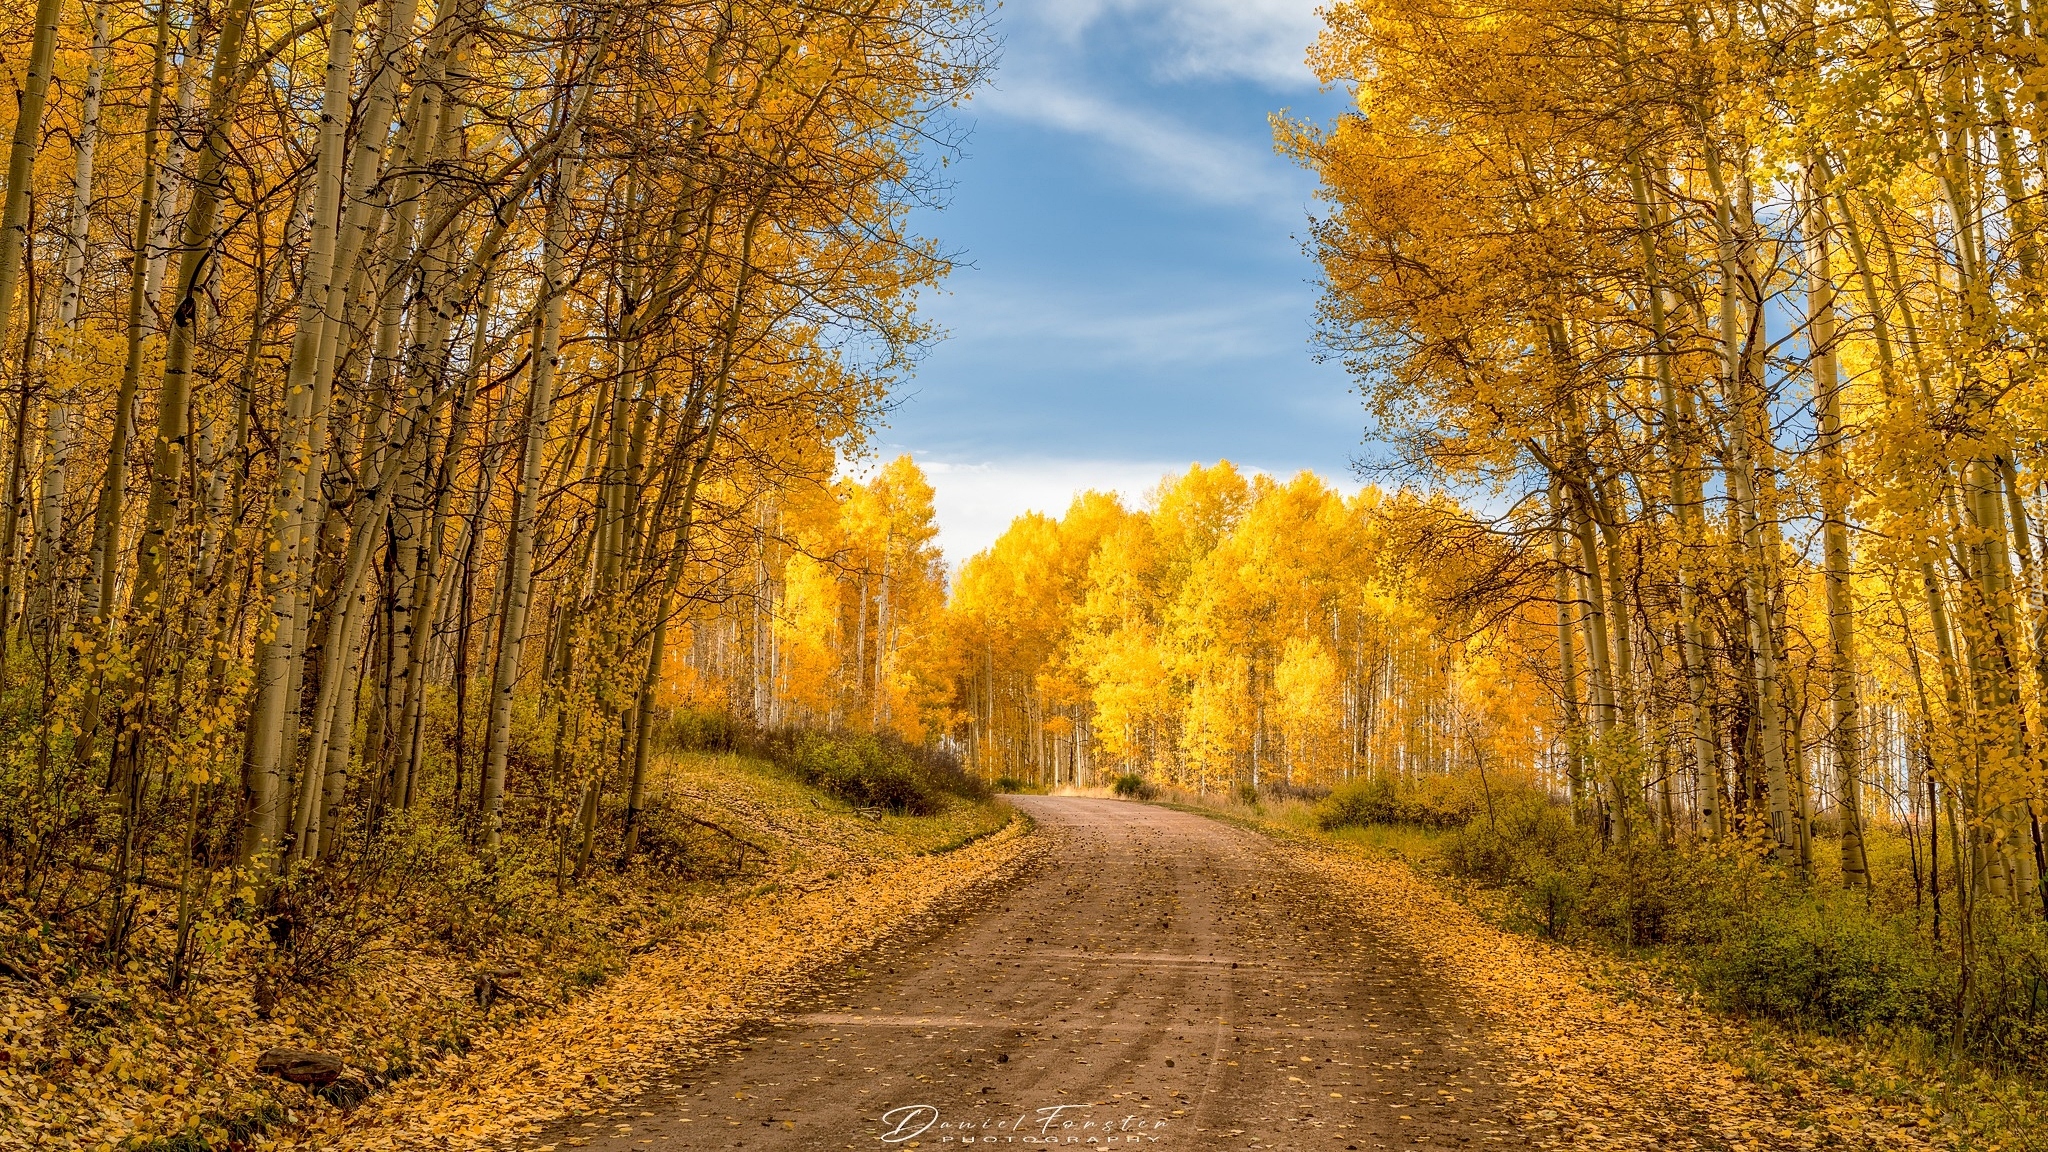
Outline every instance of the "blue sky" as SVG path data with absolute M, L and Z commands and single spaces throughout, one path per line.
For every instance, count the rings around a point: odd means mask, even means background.
M 1313 179 L 1273 152 L 1268 116 L 1281 108 L 1327 120 L 1344 104 L 1340 94 L 1319 92 L 1302 59 L 1316 29 L 1315 0 L 1015 0 L 997 13 L 1005 50 L 998 74 L 960 114 L 969 134 L 947 207 L 915 223 L 968 261 L 923 307 L 948 333 L 903 389 L 875 448 L 884 460 L 906 450 L 920 459 L 937 489 L 943 547 L 955 563 L 988 544 L 1020 512 L 1058 511 L 1082 488 L 1117 490 L 1136 500 L 1166 472 L 1221 458 L 1283 475 L 1307 467 L 1349 487 L 1349 460 L 1359 447 L 1363 415 L 1340 368 L 1313 361 L 1314 267 L 1300 250 Z

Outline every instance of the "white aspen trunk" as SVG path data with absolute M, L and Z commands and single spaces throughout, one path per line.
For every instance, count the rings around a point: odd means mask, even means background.
M 65 259 L 58 311 L 58 325 L 68 328 L 77 320 L 81 309 L 85 267 L 87 261 L 94 172 L 105 73 L 110 44 L 110 25 L 107 0 L 101 0 L 93 7 L 90 55 L 85 84 L 81 97 L 80 126 L 75 145 L 74 168 L 64 238 Z
M 854 653 L 854 688 L 856 695 L 864 689 L 868 671 L 867 650 L 867 631 L 868 610 L 871 597 L 868 572 L 863 570 L 856 598 L 856 617 L 854 623 L 855 648 Z
M 166 562 L 166 536 L 176 516 L 189 431 L 192 365 L 198 342 L 203 273 L 214 265 L 208 262 L 221 190 L 221 165 L 227 152 L 228 104 L 238 86 L 242 48 L 252 11 L 252 0 L 232 0 L 224 15 L 210 81 L 207 123 L 190 179 L 191 199 L 180 238 L 177 301 L 173 307 L 158 400 L 158 428 L 152 452 L 150 493 L 137 553 L 137 570 L 129 601 L 135 608 L 154 612 Z M 333 17 L 337 35 L 346 27 L 344 54 L 352 49 L 355 0 L 344 0 Z M 347 55 L 341 60 L 341 100 L 346 101 Z M 329 90 L 337 84 L 330 74 Z
M 564 255 L 568 239 L 572 199 L 580 170 L 573 143 L 559 164 L 545 229 L 544 275 L 547 300 L 534 346 L 526 436 L 507 544 L 505 591 L 500 619 L 499 652 L 493 672 L 482 793 L 481 812 L 485 849 L 495 849 L 502 834 L 502 814 L 509 749 L 513 695 L 518 679 L 530 605 L 533 541 L 546 437 L 552 414 L 561 327 L 567 287 Z
M 123 714 L 110 774 L 120 789 L 139 774 L 143 735 L 139 714 L 142 689 L 153 677 L 162 653 L 164 630 L 159 595 L 167 560 L 167 535 L 183 491 L 183 462 L 188 436 L 191 370 L 196 347 L 202 335 L 202 299 L 212 264 L 207 262 L 221 190 L 221 166 L 227 149 L 228 107 L 238 86 L 242 42 L 252 14 L 252 0 L 232 0 L 222 17 L 220 38 L 212 64 L 206 123 L 191 181 L 192 199 L 183 227 L 177 291 L 158 395 L 158 426 L 151 455 L 150 486 L 129 600 L 140 629 L 135 671 L 123 675 L 116 698 Z
M 620 523 L 625 571 L 638 571 L 645 558 L 647 518 L 657 511 L 646 497 L 649 480 L 647 453 L 649 443 L 664 443 L 668 424 L 666 406 L 656 416 L 653 380 L 644 379 L 636 405 L 634 425 L 628 448 L 625 504 Z
M 2041 591 L 2035 567 L 2028 516 L 2021 493 L 2017 472 L 2009 454 L 1997 460 L 2010 522 L 2011 536 L 2019 566 L 2019 582 L 2014 596 L 2026 615 L 2025 627 L 2033 653 L 2033 671 L 2038 690 L 2048 695 L 2048 636 L 2048 607 L 2040 603 Z M 2023 798 L 2030 851 L 2022 850 L 2022 869 L 2031 890 L 2041 903 L 2044 917 L 2048 915 L 2048 848 L 2040 823 L 2039 789 L 2031 786 Z M 2037 744 L 2036 760 L 2042 756 Z
M 1767 779 L 1775 857 L 1782 862 L 1795 862 L 1801 855 L 1801 836 L 1783 726 L 1782 695 L 1779 689 L 1775 641 L 1771 633 L 1771 617 L 1760 536 L 1746 431 L 1742 427 L 1748 419 L 1734 396 L 1730 396 L 1737 413 L 1730 421 L 1731 456 L 1724 473 L 1736 500 L 1738 550 L 1742 559 L 1744 602 L 1758 695 L 1759 737 Z
M 1576 599 L 1572 590 L 1572 572 L 1566 544 L 1566 513 L 1558 480 L 1552 479 L 1549 488 L 1553 523 L 1551 528 L 1554 571 L 1553 594 L 1555 599 L 1561 682 L 1560 710 L 1563 732 L 1562 748 L 1566 761 L 1567 792 L 1576 818 L 1584 817 L 1583 727 L 1572 606 Z M 1361 718 L 1361 727 L 1370 733 L 1370 713 Z
M 64 237 L 65 260 L 57 316 L 58 325 L 72 341 L 77 339 L 90 230 L 93 177 L 105 73 L 110 43 L 108 4 L 102 0 L 93 8 L 90 60 L 81 101 L 81 121 L 75 148 L 72 187 Z M 62 535 L 62 507 L 67 485 L 67 468 L 74 438 L 71 417 L 74 389 L 68 384 L 51 392 L 45 410 L 42 472 L 35 547 L 36 588 L 30 628 L 39 632 L 47 628 L 59 602 L 57 564 Z
M 624 474 L 626 468 L 629 392 L 634 382 L 631 366 L 634 360 L 633 350 L 628 348 L 624 357 L 626 369 L 612 388 L 601 413 L 605 430 L 603 468 L 598 478 L 598 500 L 593 527 L 596 555 L 595 588 L 606 594 L 618 589 L 622 568 Z M 593 433 L 593 449 L 597 441 Z
M 196 100 L 200 61 L 204 53 L 204 28 L 196 16 L 182 32 L 190 41 L 183 44 L 174 99 L 173 130 L 162 165 L 161 185 L 148 223 L 144 290 L 147 300 L 158 300 L 177 233 L 177 203 L 192 181 L 186 179 L 185 166 L 188 156 L 185 142 L 191 125 Z
M 351 529 L 349 549 L 335 595 L 335 604 L 344 605 L 340 620 L 331 627 L 322 646 L 319 685 L 305 763 L 304 778 L 295 807 L 291 859 L 295 861 L 324 852 L 333 840 L 326 818 L 343 787 L 352 740 L 355 666 L 360 654 L 362 628 L 368 621 L 369 588 L 365 578 L 389 507 L 399 454 L 393 454 L 392 463 L 373 480 L 376 489 L 360 503 Z M 339 782 L 333 753 L 340 752 Z
M 891 720 L 887 694 L 887 676 L 889 664 L 890 593 L 893 532 L 885 538 L 883 561 L 877 604 L 876 623 L 874 708 L 872 722 L 878 730 Z
M 408 134 L 392 134 L 392 118 L 399 84 L 403 76 L 402 55 L 411 42 L 418 11 L 417 0 L 386 0 L 380 11 L 378 43 L 374 53 L 377 67 L 363 100 L 362 123 L 348 166 L 346 213 L 337 243 L 336 267 L 345 275 L 354 275 L 359 260 L 391 207 L 377 191 L 387 151 L 395 153 L 409 145 Z M 452 18 L 460 0 L 442 0 L 435 13 L 434 36 L 423 53 L 422 81 L 433 81 L 435 62 L 446 49 L 446 38 L 457 25 Z M 415 92 L 415 102 L 426 99 L 431 83 L 422 83 Z M 329 314 L 330 325 L 347 314 L 344 308 Z
M 1615 663 L 1612 689 L 1619 721 L 1633 724 L 1637 716 L 1635 701 L 1635 667 L 1632 618 L 1628 603 L 1624 547 L 1619 519 L 1606 485 L 1598 487 L 1591 507 L 1605 553 L 1605 581 L 1599 586 L 1607 601 L 1607 618 Z
M 1718 747 L 1708 709 L 1706 654 L 1701 634 L 1698 601 L 1690 560 L 1690 546 L 1699 539 L 1699 520 L 1692 486 L 1687 477 L 1690 453 L 1684 432 L 1690 426 L 1679 400 L 1669 330 L 1665 288 L 1657 244 L 1657 230 L 1665 214 L 1654 204 L 1641 160 L 1631 158 L 1630 173 L 1637 217 L 1639 244 L 1645 266 L 1670 498 L 1678 528 L 1678 589 L 1682 631 L 1681 662 L 1686 675 L 1698 814 L 1717 840 L 1724 831 L 1719 799 Z
M 1796 863 L 1804 854 L 1783 733 L 1774 639 L 1771 629 L 1769 574 L 1762 540 L 1749 435 L 1748 360 L 1746 350 L 1757 341 L 1744 335 L 1739 292 L 1747 273 L 1737 251 L 1734 207 L 1715 149 L 1707 149 L 1705 160 L 1714 195 L 1720 284 L 1719 340 L 1723 363 L 1723 395 L 1728 411 L 1729 457 L 1723 472 L 1738 509 L 1738 552 L 1742 559 L 1744 601 L 1759 697 L 1760 742 L 1765 763 L 1775 855 L 1780 862 Z
M 398 469 L 386 522 L 391 561 L 383 606 L 386 661 L 382 671 L 381 730 L 373 736 L 381 779 L 387 783 L 390 806 L 400 809 L 407 807 L 409 726 L 413 718 L 407 709 L 415 666 L 414 627 L 421 574 L 419 565 L 423 531 L 419 516 L 425 458 L 424 443 L 432 434 L 428 428 L 413 436 L 415 415 L 409 412 L 400 422 L 398 433 L 407 446 L 392 458 Z M 416 381 L 408 383 L 408 392 L 422 386 Z
M 287 237 L 276 248 L 271 264 L 257 279 L 257 293 L 239 375 L 234 388 L 235 451 L 246 448 L 250 407 L 270 316 L 270 304 L 278 285 L 286 283 L 293 249 L 292 232 L 304 233 L 311 199 L 307 189 L 301 187 L 287 221 Z M 216 566 L 235 527 L 227 509 L 240 506 L 242 472 L 229 467 L 215 418 L 206 421 L 196 459 L 206 478 L 201 535 L 195 569 L 200 584 L 210 584 L 217 573 Z M 224 617 L 228 611 L 228 598 L 219 600 Z
M 1860 888 L 1869 885 L 1860 796 L 1861 741 L 1847 512 L 1847 478 L 1844 461 L 1839 375 L 1834 348 L 1836 339 L 1834 290 L 1828 250 L 1828 222 L 1816 187 L 1807 215 L 1809 344 L 1819 426 L 1820 488 L 1823 520 L 1824 576 L 1830 635 L 1830 701 L 1833 732 L 1831 746 L 1840 829 L 1841 863 L 1845 887 Z
M 1990 803 L 1991 779 L 2007 773 L 2023 772 L 2026 759 L 2022 707 L 2012 659 L 2017 632 L 2011 596 L 2012 575 L 2001 480 L 1996 465 L 1981 454 L 1970 461 L 1963 476 L 1968 517 L 1978 541 L 1970 549 L 1974 571 L 1975 628 L 1966 629 L 1979 696 L 1980 716 L 1995 734 L 1986 742 L 1988 755 L 1979 764 L 1979 778 L 1969 798 L 1980 825 L 1980 841 L 1994 897 L 2016 896 L 2014 881 L 2024 881 L 2012 856 L 2012 813 Z
M 330 377 L 316 374 L 335 279 L 334 252 L 342 189 L 342 162 L 357 0 L 341 0 L 333 21 L 314 180 L 314 209 L 302 282 L 300 314 L 286 381 L 284 427 L 280 430 L 279 457 L 268 548 L 264 556 L 264 583 L 269 592 L 271 639 L 262 647 L 245 757 L 244 786 L 247 815 L 239 850 L 239 863 L 269 872 L 283 832 L 284 784 L 282 769 L 294 701 L 290 695 L 301 660 L 298 645 L 306 607 L 300 603 L 302 554 L 309 537 L 307 502 L 324 470 L 325 406 Z
M 29 213 L 35 160 L 55 59 L 55 46 L 64 0 L 38 0 L 25 82 L 19 97 L 18 111 L 10 145 L 4 199 L 0 199 L 0 348 L 5 346 L 11 333 L 15 302 L 27 254 Z
M 390 783 L 394 805 L 409 808 L 413 794 L 413 766 L 426 654 L 418 630 L 425 626 L 434 560 L 427 552 L 440 542 L 430 538 L 425 491 L 438 413 L 426 408 L 427 397 L 441 387 L 447 361 L 449 333 L 462 302 L 451 294 L 455 281 L 447 260 L 451 236 L 431 238 L 419 256 L 421 290 L 413 304 L 415 337 L 404 392 L 406 403 L 400 434 L 410 444 L 393 502 L 390 530 L 396 573 L 389 595 L 386 633 L 391 643 L 382 713 L 390 724 L 379 740 L 380 770 Z M 423 121 L 414 166 L 425 167 L 454 151 L 463 116 L 448 100 L 433 98 L 431 119 Z M 466 38 L 458 31 L 428 78 L 437 87 L 444 73 L 459 73 Z M 446 197 L 438 187 L 427 199 L 432 210 L 440 209 Z M 495 253 L 478 251 L 479 261 L 487 268 Z
M 350 163 L 334 257 L 335 287 L 349 286 L 329 300 L 316 356 L 318 376 L 331 376 L 344 344 L 355 338 L 359 323 L 373 313 L 379 318 L 372 344 L 368 407 L 362 436 L 364 469 L 381 470 L 381 454 L 393 440 L 389 424 L 398 407 L 389 391 L 396 369 L 405 296 L 399 270 L 412 255 L 424 173 L 439 139 L 440 70 L 452 38 L 460 34 L 460 20 L 445 19 L 457 0 L 443 0 L 431 37 L 422 52 L 419 72 L 397 134 L 389 131 L 399 72 L 397 56 L 405 47 L 416 11 L 415 0 L 387 4 L 387 21 L 378 47 L 383 59 L 366 98 L 365 124 L 375 126 L 359 133 Z M 374 270 L 363 257 L 382 227 L 384 251 Z M 394 164 L 401 169 L 395 179 L 385 184 L 383 174 Z
M 170 40 L 169 4 L 157 5 L 149 98 L 144 121 L 141 183 L 129 276 L 125 329 L 126 355 L 115 401 L 106 467 L 101 483 L 90 546 L 88 595 L 92 616 L 88 645 L 101 643 L 109 624 L 114 598 L 114 556 L 118 550 L 123 498 L 126 486 L 128 448 L 143 355 L 145 299 L 144 274 L 148 227 L 158 195 L 159 170 L 156 158 Z M 97 672 L 87 680 L 85 696 L 79 707 L 80 729 L 73 746 L 73 762 L 83 765 L 93 760 L 101 709 L 102 680 Z
M 1593 527 L 1583 494 L 1574 487 L 1569 494 L 1568 504 L 1579 551 L 1581 596 L 1586 606 L 1582 619 L 1591 666 L 1593 702 L 1601 736 L 1606 737 L 1619 722 L 1619 711 L 1613 689 L 1613 667 L 1603 586 L 1602 565 Z
M 444 540 L 455 487 L 455 464 L 469 437 L 472 401 L 489 357 L 489 323 L 495 300 L 495 281 L 486 279 L 477 309 L 469 359 L 434 486 L 433 501 L 422 543 L 421 558 L 424 568 L 408 631 L 411 636 L 399 732 L 407 737 L 403 751 L 401 806 L 410 807 L 419 761 L 419 736 L 433 629 L 445 597 Z

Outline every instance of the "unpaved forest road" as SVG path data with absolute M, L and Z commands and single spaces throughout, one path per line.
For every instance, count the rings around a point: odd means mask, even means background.
M 1442 982 L 1415 960 L 1362 929 L 1324 882 L 1293 870 L 1262 836 L 1195 815 L 1111 799 L 1020 797 L 1014 802 L 1038 821 L 1048 855 L 1012 886 L 930 931 L 861 958 L 865 971 L 728 1049 L 726 1056 L 667 1069 L 660 1088 L 607 1114 L 560 1121 L 541 1141 L 595 1149 L 771 1149 L 1026 1146 L 1175 1149 L 1369 1149 L 1407 1145 L 1530 1148 L 1514 1126 L 1514 1103 L 1490 1068 L 1490 1045 Z

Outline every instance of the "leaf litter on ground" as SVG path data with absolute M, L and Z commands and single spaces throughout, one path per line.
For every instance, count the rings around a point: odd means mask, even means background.
M 1005 805 L 960 803 L 926 819 L 863 814 L 761 764 L 730 757 L 680 756 L 664 764 L 656 788 L 662 804 L 724 830 L 766 850 L 740 873 L 693 881 L 640 864 L 622 873 L 603 866 L 558 898 L 547 885 L 526 893 L 525 919 L 453 941 L 443 925 L 387 909 L 380 936 L 326 981 L 272 987 L 271 1011 L 260 1010 L 256 973 L 275 958 L 261 929 L 227 918 L 209 930 L 193 980 L 175 997 L 162 986 L 163 917 L 140 916 L 134 962 L 111 978 L 78 977 L 36 925 L 0 907 L 0 1149 L 179 1152 L 205 1147 L 467 1147 L 631 1090 L 656 1055 L 688 1052 L 804 983 L 804 972 L 907 926 L 957 894 L 1000 875 L 1022 857 L 1025 829 Z M 363 1103 L 256 1073 L 258 1055 L 277 1046 L 339 1054 L 352 1082 L 372 1090 Z M 479 975 L 495 973 L 492 1002 L 479 1003 Z
M 1404 862 L 1358 848 L 1289 838 L 1281 842 L 1288 858 L 1352 896 L 1345 905 L 1457 987 L 1470 1010 L 1486 1021 L 1524 1110 L 1517 1118 L 1547 1146 L 1583 1149 L 1921 1149 L 1955 1145 L 1928 1132 L 1920 1109 L 1843 1087 L 1826 1073 L 1827 1062 L 1772 1060 L 1768 1076 L 1735 1061 L 1762 1057 L 1753 1029 L 1693 1002 L 1647 967 L 1505 931 Z M 1847 1045 L 1832 1044 L 1832 1059 L 1865 1061 Z

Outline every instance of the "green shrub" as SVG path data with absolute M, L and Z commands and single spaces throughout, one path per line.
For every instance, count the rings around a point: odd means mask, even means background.
M 1155 789 L 1142 775 L 1132 772 L 1119 774 L 1114 778 L 1112 787 L 1114 794 L 1120 797 L 1142 800 L 1151 799 L 1155 794 Z
M 733 751 L 743 740 L 743 734 L 731 715 L 723 711 L 707 711 L 683 707 L 670 712 L 659 720 L 652 737 L 657 746 L 679 751 Z
M 1351 781 L 1339 787 L 1315 809 L 1314 816 L 1318 829 L 1332 831 L 1342 828 L 1395 823 L 1395 804 L 1393 784 L 1387 778 L 1374 776 Z
M 1404 824 L 1440 830 L 1462 827 L 1483 812 L 1482 787 L 1461 776 L 1427 774 L 1400 781 L 1382 774 L 1363 777 L 1341 785 L 1315 807 L 1316 825 L 1324 831 L 1381 824 Z
M 787 764 L 814 785 L 856 805 L 885 808 L 896 812 L 923 815 L 937 810 L 939 802 L 933 791 L 926 788 L 907 765 L 888 756 L 872 738 L 836 737 L 807 732 L 800 737 Z
M 1507 890 L 1519 898 L 1521 926 L 1555 938 L 1627 948 L 1675 945 L 1693 950 L 1719 942 L 1730 924 L 1754 907 L 1775 906 L 1797 888 L 1785 873 L 1766 867 L 1734 846 L 1696 845 L 1680 852 L 1647 838 L 1604 844 L 1597 828 L 1575 821 L 1568 805 L 1532 788 L 1494 784 L 1491 811 L 1448 834 L 1439 852 L 1450 872 Z
M 1591 843 L 1583 830 L 1573 825 L 1569 809 L 1528 786 L 1506 787 L 1496 784 L 1490 790 L 1493 799 L 1470 819 L 1456 821 L 1443 849 L 1446 861 L 1454 872 L 1498 885 L 1526 884 L 1583 857 Z M 1409 813 L 1409 822 L 1442 828 L 1459 810 L 1440 804 L 1435 811 Z
M 1662 846 L 1646 828 L 1636 841 L 1604 844 L 1595 829 L 1576 825 L 1567 806 L 1529 790 L 1495 789 L 1492 817 L 1476 819 L 1446 836 L 1439 851 L 1450 872 L 1505 889 L 1514 899 L 1519 926 L 1554 938 L 1630 949 L 1652 947 L 1687 966 L 1703 992 L 1726 1009 L 1839 1035 L 1881 1031 L 1925 1034 L 2006 1066 L 2039 1068 L 2048 1046 L 2048 927 L 2005 906 L 1980 909 L 1973 931 L 1973 972 L 1964 995 L 1952 908 L 1944 941 L 1937 944 L 1917 917 L 1910 892 L 1848 892 L 1824 878 L 1803 878 L 1763 860 L 1737 840 Z M 1400 800 L 1384 789 L 1360 789 L 1332 818 L 1400 811 Z M 1872 857 L 1897 848 L 1878 835 Z
M 1521 892 L 1522 902 L 1526 913 L 1543 935 L 1556 939 L 1565 936 L 1577 919 L 1582 900 L 1582 893 L 1569 875 L 1555 870 L 1545 870 L 1528 882 Z
M 1654 949 L 1689 972 L 1705 995 L 1729 1010 L 1841 1036 L 1872 1032 L 1919 1036 L 2010 1068 L 2041 1072 L 2048 1057 L 2048 928 L 2029 910 L 1983 901 L 1972 924 L 1971 974 L 1965 988 L 1957 932 L 1958 898 L 1948 887 L 1943 939 L 1935 941 L 1915 887 L 1912 844 L 1880 828 L 1866 832 L 1873 881 L 1870 891 L 1845 892 L 1832 868 L 1831 846 L 1816 846 L 1819 874 L 1804 877 L 1764 859 L 1744 840 L 1661 842 L 1646 813 L 1636 812 L 1631 840 L 1576 819 L 1569 805 L 1525 784 L 1452 777 L 1401 780 L 1373 776 L 1341 786 L 1312 810 L 1321 829 L 1400 827 L 1444 830 L 1430 849 L 1447 872 L 1500 889 L 1507 897 L 1511 926 L 1560 940 L 1624 949 Z
M 2048 1057 L 2048 926 L 2031 915 L 2017 915 L 2014 909 L 1999 907 L 1983 915 L 1974 933 L 1975 957 L 1964 1021 L 1965 1042 L 1974 1050 L 2006 1064 L 2040 1069 Z
M 1953 1004 L 1953 994 L 1932 953 L 1895 921 L 1870 914 L 1854 895 L 1813 893 L 1801 899 L 1755 909 L 1732 922 L 1724 936 L 1704 949 L 1697 968 L 1703 986 L 1729 1007 L 1752 1014 L 1806 1023 L 1835 1034 L 1852 1034 L 1880 1025 L 1937 1028 Z
M 891 734 L 794 728 L 767 731 L 743 724 L 725 712 L 678 709 L 661 719 L 653 735 L 656 745 L 671 751 L 722 751 L 762 758 L 813 786 L 860 807 L 885 809 L 898 814 L 931 815 L 944 807 L 949 795 L 978 800 L 988 797 L 989 786 L 963 769 L 957 757 L 944 749 L 913 744 Z
M 885 809 L 896 814 L 931 815 L 944 807 L 948 795 L 982 800 L 987 794 L 986 786 L 962 770 L 957 760 L 940 751 L 914 746 L 892 737 L 868 733 L 834 733 L 805 730 L 775 735 L 767 739 L 769 758 L 808 783 L 857 806 Z

